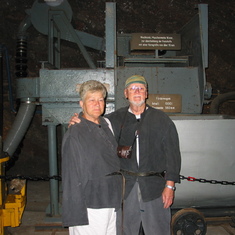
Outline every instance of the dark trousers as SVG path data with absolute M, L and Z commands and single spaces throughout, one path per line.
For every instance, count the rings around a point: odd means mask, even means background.
M 164 210 L 163 206 L 162 197 L 156 199 L 148 202 L 143 202 L 140 193 L 138 183 L 136 183 L 133 188 L 131 192 L 126 200 L 124 200 L 123 211 L 123 215 L 121 210 L 118 211 L 118 217 L 117 221 L 118 235 L 144 235 L 142 234 L 149 235 L 170 235 L 170 225 L 171 217 L 170 208 Z M 143 231 L 141 225 L 142 223 Z M 123 231 L 121 230 L 123 226 Z

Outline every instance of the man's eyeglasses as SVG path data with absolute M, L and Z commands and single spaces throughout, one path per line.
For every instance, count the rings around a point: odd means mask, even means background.
M 140 92 L 145 92 L 146 90 L 146 88 L 145 87 L 133 86 L 128 88 L 129 92 L 132 92 L 133 93 L 137 91 L 138 90 Z

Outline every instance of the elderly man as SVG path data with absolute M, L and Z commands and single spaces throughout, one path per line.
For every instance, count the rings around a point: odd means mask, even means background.
M 170 207 L 173 202 L 175 187 L 175 182 L 179 182 L 179 175 L 181 163 L 178 135 L 174 124 L 170 118 L 164 113 L 147 105 L 145 101 L 148 95 L 146 79 L 142 76 L 138 75 L 133 75 L 126 80 L 124 94 L 129 102 L 129 106 L 120 109 L 106 116 L 111 122 L 117 142 L 121 146 L 132 146 L 132 150 L 131 157 L 125 156 L 120 156 L 122 174 L 124 175 L 126 180 L 125 187 L 125 193 L 122 214 L 118 223 L 125 235 L 138 235 L 141 222 L 146 235 L 170 235 L 170 224 L 171 216 Z

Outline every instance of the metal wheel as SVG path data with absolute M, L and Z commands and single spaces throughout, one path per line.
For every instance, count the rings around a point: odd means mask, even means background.
M 197 210 L 193 208 L 187 208 L 179 211 L 174 214 L 172 218 L 171 227 L 172 231 L 172 235 L 204 235 L 206 234 L 207 226 L 203 214 Z

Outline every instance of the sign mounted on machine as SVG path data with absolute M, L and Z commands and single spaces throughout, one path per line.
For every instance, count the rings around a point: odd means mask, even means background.
M 159 34 L 141 33 L 134 33 L 132 34 L 131 45 L 131 50 L 181 50 L 181 38 L 180 34 Z
M 181 95 L 177 94 L 150 94 L 148 95 L 147 104 L 148 104 L 154 108 L 162 110 L 163 112 L 172 113 L 181 113 L 182 103 Z

